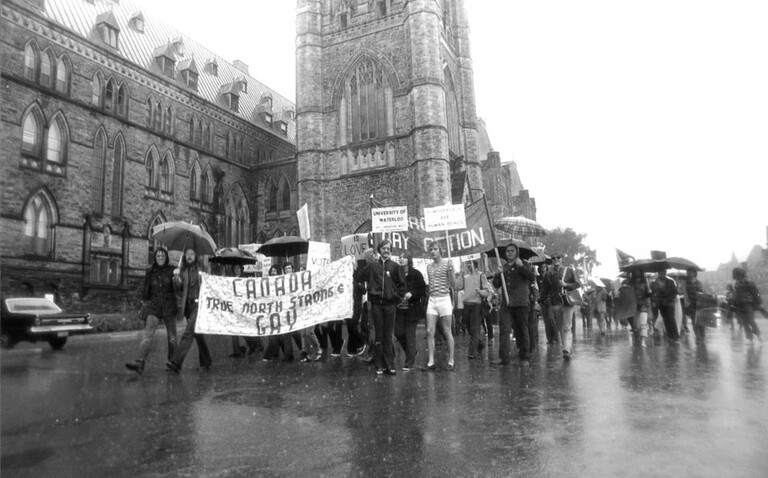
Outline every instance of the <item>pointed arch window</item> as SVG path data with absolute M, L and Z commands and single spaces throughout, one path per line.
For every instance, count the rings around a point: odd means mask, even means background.
M 344 91 L 340 107 L 341 113 L 341 134 L 342 144 L 362 142 L 380 139 L 393 134 L 392 119 L 392 90 L 387 78 L 377 64 L 369 59 L 362 59 L 352 71 L 344 85 Z
M 159 187 L 161 191 L 168 193 L 172 192 L 172 175 L 171 160 L 169 155 L 165 155 L 160 164 L 159 178 L 160 182 Z
M 118 89 L 117 96 L 117 104 L 116 111 L 118 115 L 123 116 L 127 116 L 128 96 L 127 88 L 125 85 L 121 84 Z
M 281 199 L 280 210 L 282 211 L 291 210 L 291 189 L 289 184 L 287 180 L 284 180 L 282 184 L 281 191 Z
M 40 256 L 51 256 L 53 249 L 53 242 L 54 210 L 50 201 L 41 191 L 32 197 L 25 207 L 24 214 L 24 234 L 23 241 L 25 249 L 28 253 Z
M 60 57 L 57 62 L 56 69 L 56 84 L 55 89 L 60 92 L 68 94 L 69 86 L 69 80 L 70 74 L 68 65 L 64 58 L 65 57 Z
M 195 131 L 195 117 L 191 115 L 190 119 L 189 136 L 189 142 L 192 144 L 196 144 Z
M 202 121 L 198 120 L 196 124 L 196 130 L 195 134 L 196 144 L 201 145 L 202 145 L 203 141 Z
M 114 106 L 113 101 L 114 103 L 114 83 L 112 79 L 109 79 L 106 84 L 105 90 L 104 101 L 104 108 L 107 110 L 112 110 Z
M 161 103 L 157 103 L 154 110 L 154 129 L 158 131 L 160 131 L 162 127 L 162 120 L 163 108 Z
M 205 130 L 204 142 L 204 146 L 209 150 L 211 149 L 211 131 L 210 124 L 206 123 Z
M 91 103 L 93 106 L 100 107 L 101 105 L 101 78 L 99 74 L 100 73 L 96 73 L 92 80 L 91 89 L 92 95 L 91 99 Z
M 459 114 L 457 98 L 454 84 L 450 70 L 446 67 L 444 71 L 445 102 L 446 106 L 446 124 L 448 131 L 448 136 L 449 150 L 456 155 L 461 155 L 461 130 L 459 124 Z
M 278 206 L 278 190 L 275 184 L 271 180 L 268 185 L 266 201 L 266 213 L 273 213 L 277 212 Z
M 153 101 L 150 96 L 147 100 L 147 125 L 148 127 L 152 127 L 153 123 L 154 109 L 154 105 Z
M 170 106 L 168 106 L 166 112 L 164 120 L 164 124 L 163 131 L 171 136 L 172 132 L 172 111 Z
M 28 44 L 25 48 L 24 57 L 24 75 L 28 80 L 35 81 L 36 79 L 37 55 L 37 50 L 32 44 Z
M 156 154 L 154 150 L 150 150 L 149 154 L 147 156 L 145 161 L 146 165 L 147 176 L 147 180 L 146 187 L 153 189 L 157 189 L 157 158 Z
M 241 202 L 240 207 L 238 211 L 238 229 L 240 233 L 238 244 L 245 244 L 250 242 L 250 238 L 248 233 L 249 229 L 249 212 L 247 204 L 244 198 Z
M 209 188 L 210 182 L 207 170 L 201 177 L 200 192 L 200 198 L 201 202 L 209 204 L 210 200 Z
M 60 164 L 63 163 L 64 157 L 64 146 L 61 128 L 58 120 L 54 120 L 48 130 L 47 143 L 47 151 L 46 158 L 48 162 Z
M 124 181 L 123 176 L 125 153 L 125 148 L 122 136 L 118 136 L 115 140 L 114 145 L 114 151 L 112 192 L 111 215 L 115 217 L 121 217 L 123 213 L 122 209 L 123 201 L 123 185 Z
M 104 189 L 106 166 L 106 156 L 107 140 L 104 132 L 101 128 L 95 136 L 92 154 L 91 165 L 91 204 L 93 212 L 100 215 L 104 213 Z
M 38 156 L 40 155 L 41 147 L 41 136 L 42 118 L 39 117 L 37 111 L 34 109 L 27 112 L 22 121 L 22 152 L 29 155 Z
M 45 87 L 51 87 L 53 78 L 53 61 L 51 55 L 49 51 L 44 51 L 41 56 L 40 73 L 40 84 Z
M 190 194 L 190 200 L 195 202 L 198 198 L 197 179 L 197 172 L 195 169 L 190 176 L 190 188 L 189 186 Z

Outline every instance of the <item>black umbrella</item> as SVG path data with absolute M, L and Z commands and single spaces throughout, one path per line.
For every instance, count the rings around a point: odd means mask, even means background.
M 309 242 L 297 236 L 283 236 L 271 239 L 262 245 L 256 252 L 269 257 L 289 257 L 308 253 Z
M 499 257 L 506 260 L 506 247 L 511 244 L 515 244 L 518 248 L 520 258 L 526 260 L 537 257 L 539 257 L 528 244 L 523 241 L 514 239 L 505 239 L 500 241 L 499 241 L 497 249 L 499 254 Z M 485 252 L 490 257 L 496 257 L 496 255 L 493 248 Z
M 644 273 L 653 273 L 668 269 L 669 267 L 665 260 L 643 259 L 639 259 L 631 262 L 630 263 L 620 267 L 620 271 L 625 272 L 631 272 L 639 270 Z
M 669 257 L 664 260 L 670 268 L 686 270 L 691 269 L 698 271 L 703 271 L 703 269 L 693 262 L 689 260 L 682 257 Z
M 256 258 L 249 252 L 238 248 L 229 247 L 217 250 L 215 257 L 210 258 L 209 262 L 225 265 L 252 265 L 258 262 Z

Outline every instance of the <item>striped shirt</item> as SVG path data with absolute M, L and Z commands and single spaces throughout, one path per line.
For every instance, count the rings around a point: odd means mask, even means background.
M 449 280 L 449 275 L 453 273 L 451 268 L 449 271 L 449 261 L 444 260 L 439 263 L 433 262 L 427 265 L 427 271 L 429 283 L 430 297 L 450 296 L 450 284 L 452 284 L 452 276 Z

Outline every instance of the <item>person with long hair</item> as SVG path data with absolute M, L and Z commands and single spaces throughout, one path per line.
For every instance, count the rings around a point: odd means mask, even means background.
M 153 262 L 146 272 L 142 298 L 147 312 L 145 327 L 140 333 L 139 358 L 134 361 L 125 364 L 126 368 L 142 375 L 146 361 L 152 346 L 154 335 L 161 322 L 165 324 L 167 334 L 168 354 L 168 360 L 172 357 L 177 344 L 176 329 L 176 318 L 178 310 L 173 281 L 173 268 L 169 263 L 169 255 L 166 249 L 160 247 L 155 252 L 155 257 Z
M 200 276 L 201 268 L 198 262 L 196 251 L 192 248 L 187 248 L 184 252 L 184 259 L 180 267 L 173 271 L 173 278 L 175 289 L 179 291 L 178 302 L 180 308 L 179 315 L 187 318 L 187 325 L 177 348 L 172 358 L 166 364 L 167 370 L 176 373 L 180 373 L 183 362 L 192 345 L 193 340 L 197 343 L 200 369 L 207 370 L 212 366 L 212 358 L 204 335 L 194 332 L 198 313 L 198 303 L 201 284 Z
M 506 295 L 502 289 L 503 304 L 500 309 L 499 320 L 499 336 L 498 359 L 490 362 L 491 365 L 508 365 L 510 361 L 510 334 L 513 328 L 518 348 L 520 363 L 523 367 L 529 365 L 529 347 L 530 343 L 529 334 L 528 314 L 530 306 L 530 284 L 536 279 L 531 265 L 520 258 L 518 246 L 510 243 L 505 249 L 505 254 L 507 262 L 494 276 L 492 283 L 495 288 L 506 288 Z
M 404 273 L 406 282 L 406 293 L 402 301 L 397 305 L 394 331 L 395 337 L 405 353 L 403 371 L 410 371 L 414 366 L 418 353 L 416 343 L 416 330 L 418 322 L 422 315 L 422 300 L 426 293 L 426 286 L 423 276 L 420 271 L 414 268 L 412 254 L 405 251 L 399 258 L 399 263 Z

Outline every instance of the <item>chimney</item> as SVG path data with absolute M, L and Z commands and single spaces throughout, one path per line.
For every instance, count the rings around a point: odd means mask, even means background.
M 234 60 L 232 65 L 240 71 L 247 75 L 249 74 L 248 67 L 249 66 L 242 61 L 240 60 Z

